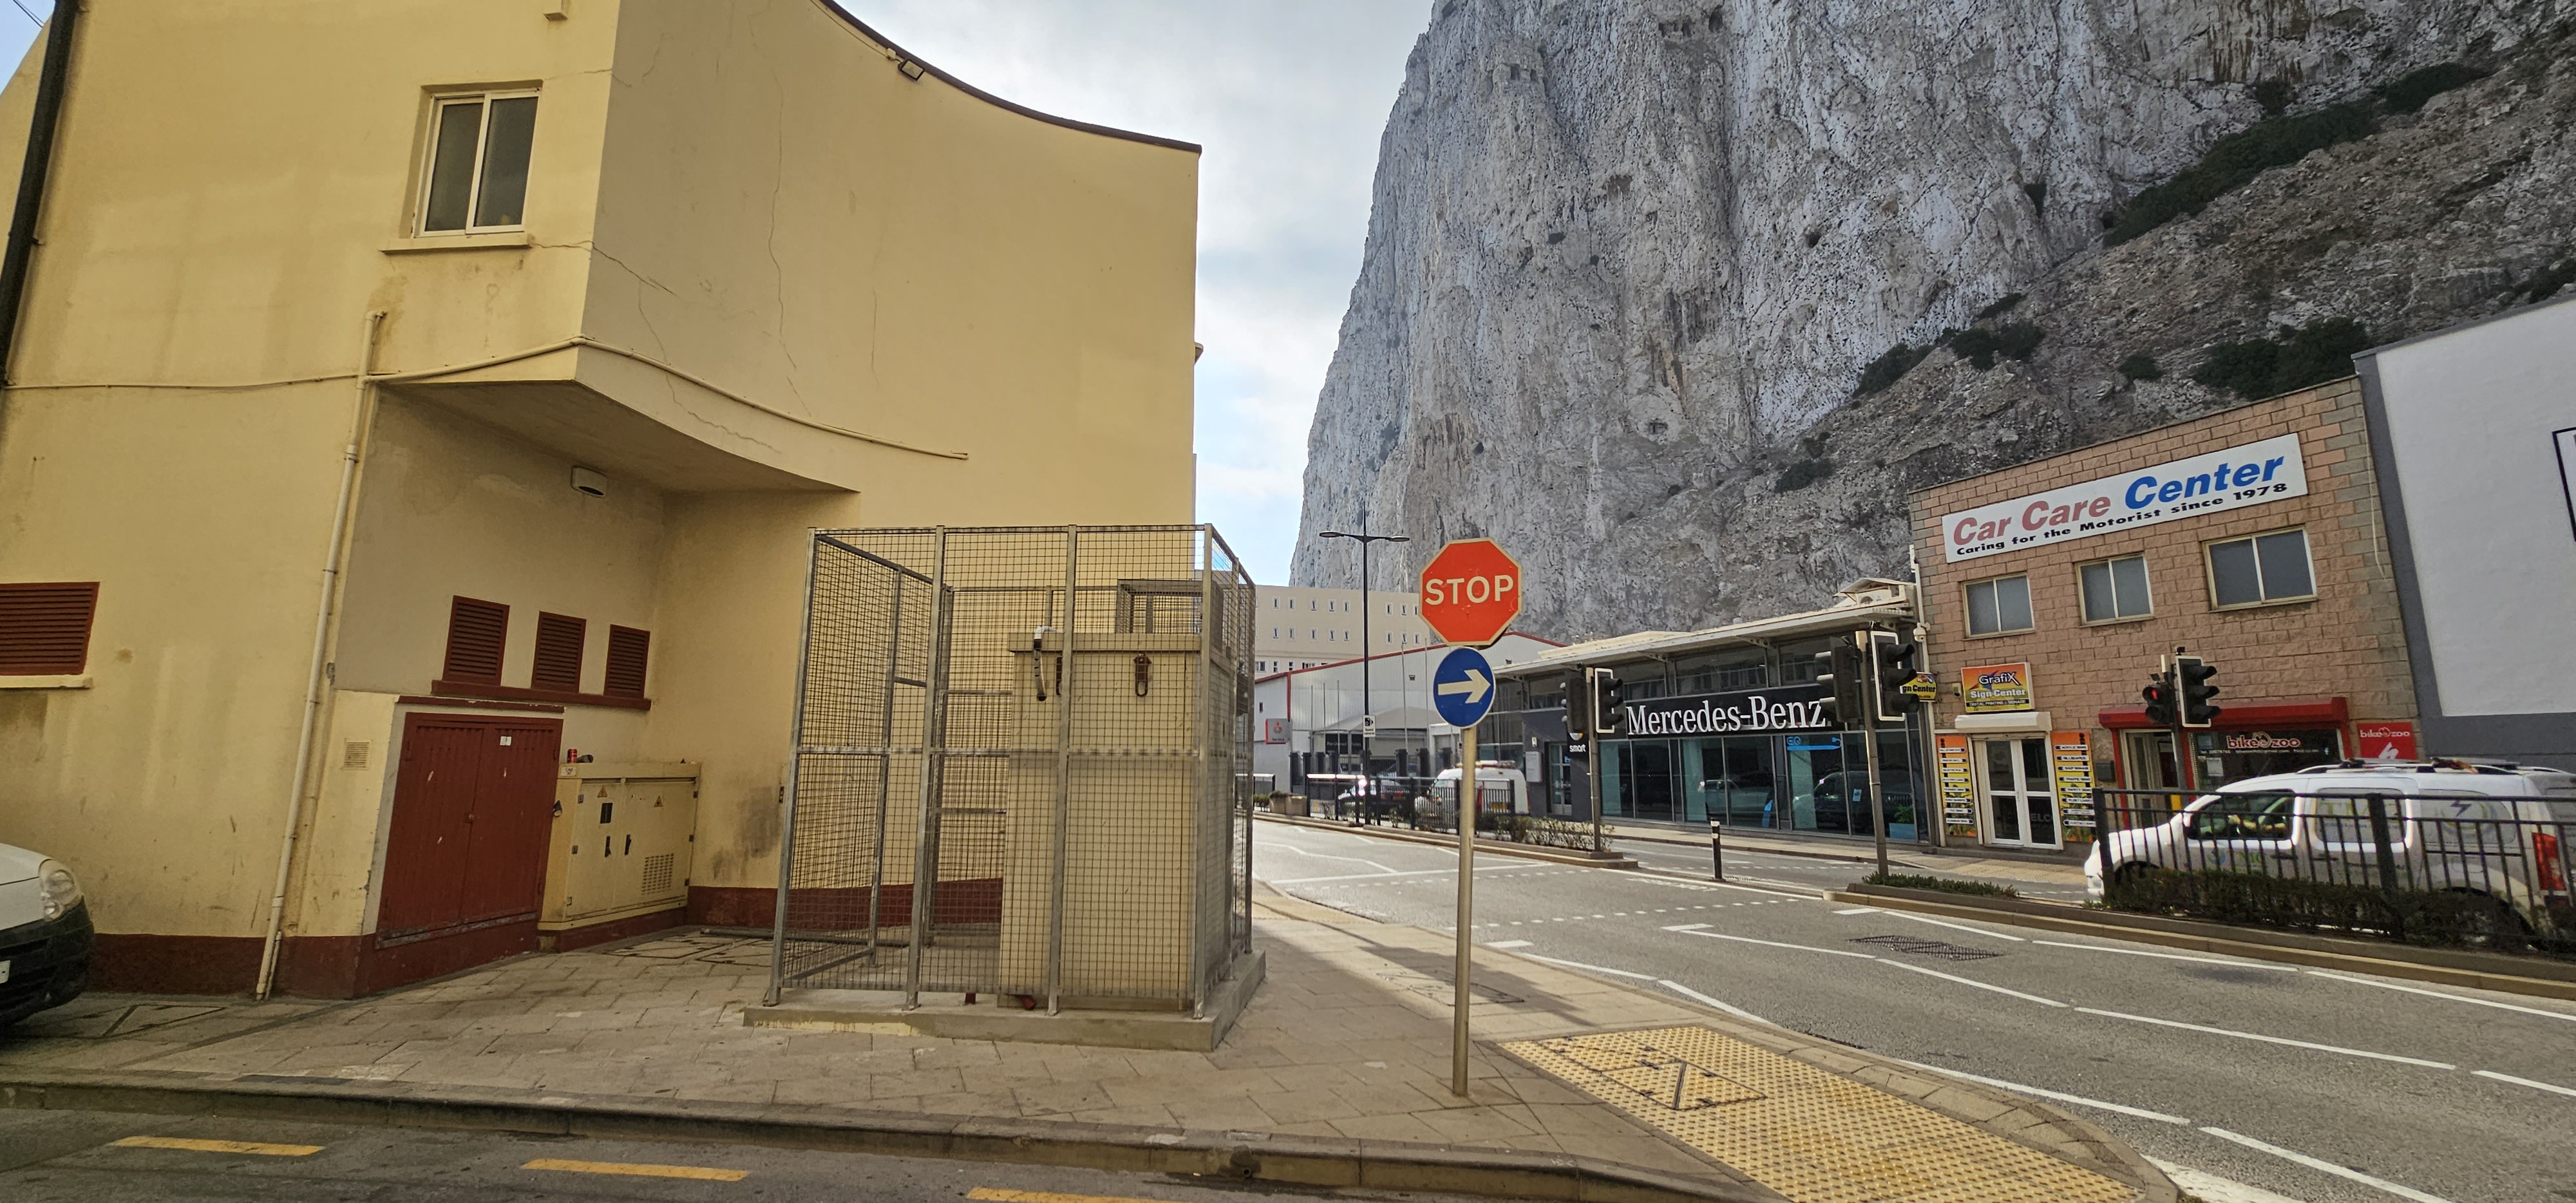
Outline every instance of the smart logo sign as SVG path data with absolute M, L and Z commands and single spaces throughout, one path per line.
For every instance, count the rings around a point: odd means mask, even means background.
M 2167 463 L 2144 467 L 2080 484 L 1942 516 L 1945 560 L 1957 562 L 2306 495 L 2309 489 L 2296 433 Z

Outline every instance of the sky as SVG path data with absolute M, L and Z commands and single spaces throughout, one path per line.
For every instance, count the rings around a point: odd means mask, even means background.
M 1359 262 L 1379 141 L 1413 42 L 1427 26 L 1431 0 L 1306 0 L 1285 4 L 1230 0 L 842 0 L 849 10 L 911 53 L 988 92 L 1058 115 L 1202 144 L 1197 339 L 1207 348 L 1196 369 L 1199 520 L 1212 522 L 1262 583 L 1285 584 L 1299 518 L 1306 436 Z
M 1285 584 L 1299 518 L 1306 435 L 1360 258 L 1380 133 L 1400 85 L 1405 57 L 1428 22 L 1431 0 L 1302 0 L 1285 4 L 1232 0 L 841 0 L 852 13 L 918 57 L 979 88 L 1046 113 L 1198 143 L 1205 148 L 1201 164 L 1197 339 L 1207 349 L 1196 367 L 1198 519 L 1214 523 L 1261 583 Z M 23 12 L 49 13 L 49 0 L 10 0 L 21 8 L 0 8 L 0 63 L 18 63 L 37 29 Z

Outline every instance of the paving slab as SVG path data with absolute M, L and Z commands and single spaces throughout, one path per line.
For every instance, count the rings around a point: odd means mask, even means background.
M 1262 893 L 1254 927 L 1269 982 L 1214 1051 L 1116 1049 L 880 1032 L 746 1027 L 768 981 L 763 941 L 685 930 L 570 953 L 534 954 L 368 1000 L 253 1006 L 242 1000 L 91 998 L 0 1035 L 0 1104 L 65 1106 L 119 1099 L 170 1106 L 169 1093 L 194 1091 L 203 1107 L 364 1107 L 381 1122 L 645 1126 L 704 1139 L 832 1139 L 860 1147 L 1093 1164 L 1208 1166 L 1277 1180 L 1571 1198 L 1742 1201 L 2047 1197 L 1993 1192 L 1996 1172 L 2065 1187 L 2064 1197 L 2170 1203 L 2177 1195 L 2159 1170 L 2089 1125 L 2040 1104 L 1504 951 L 1478 949 L 1468 1095 L 1450 1093 L 1449 937 Z M 1721 1145 L 1704 1138 L 1711 1112 L 1758 1103 L 1773 1117 L 1762 1140 Z M 1695 1066 L 1629 1064 L 1578 1045 L 1636 1031 L 1657 1032 L 1654 1056 Z M 1714 1076 L 1762 1079 L 1706 1106 L 1691 1091 Z M 1666 1072 L 1681 1075 L 1688 1114 L 1658 1110 Z M 1837 1116 L 1812 1132 L 1793 1120 Z

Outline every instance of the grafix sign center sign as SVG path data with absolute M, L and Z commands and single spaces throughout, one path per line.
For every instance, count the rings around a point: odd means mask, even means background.
M 1945 560 L 1956 562 L 2306 495 L 2308 486 L 2297 434 L 2289 434 L 2175 461 L 2138 468 L 2079 484 L 1944 515 L 1941 521 Z

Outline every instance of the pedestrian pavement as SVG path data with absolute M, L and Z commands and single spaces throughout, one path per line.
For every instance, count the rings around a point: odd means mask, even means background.
M 742 1009 L 758 1003 L 768 980 L 766 940 L 689 928 L 573 953 L 535 954 L 354 1002 L 89 997 L 0 1034 L 0 1098 L 12 1082 L 145 1081 L 328 1093 L 373 1085 L 420 1100 L 448 1092 L 569 1104 L 753 1105 L 776 1115 L 958 1117 L 1163 1140 L 1305 1141 L 1301 1148 L 1431 1149 L 1453 1166 L 1544 1157 L 1624 1168 L 1710 1199 L 2174 1198 L 2170 1184 L 2134 1153 L 2085 1123 L 2043 1105 L 1778 1028 L 1718 1014 L 1675 996 L 1500 949 L 1477 950 L 1469 1097 L 1450 1094 L 1450 936 L 1362 918 L 1264 890 L 1256 901 L 1256 937 L 1268 960 L 1268 980 L 1229 1038 L 1214 1052 L 1155 1051 L 745 1026 Z M 1749 1099 L 1786 1119 L 1757 1149 L 1707 1138 L 1724 1105 Z
M 2082 887 L 2086 881 L 2080 862 L 1953 854 L 1932 854 L 1915 845 L 1891 845 L 1889 861 L 1897 869 L 2007 884 Z M 1730 827 L 1724 836 L 1725 846 L 1731 852 L 1755 852 L 1850 861 L 1857 864 L 1875 863 L 1874 847 L 1867 843 L 1834 839 L 1808 839 L 1750 834 L 1744 829 Z M 1705 835 L 1681 829 L 1620 824 L 1604 824 L 1605 837 L 1704 848 L 1708 846 Z

